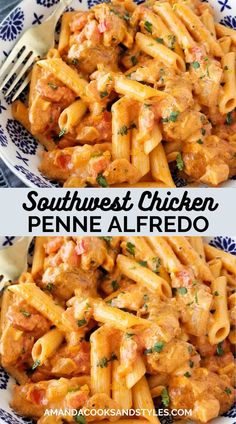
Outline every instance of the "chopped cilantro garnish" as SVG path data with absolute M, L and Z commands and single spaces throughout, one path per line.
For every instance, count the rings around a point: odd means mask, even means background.
M 75 416 L 74 414 L 74 421 L 79 424 L 86 424 L 86 419 L 84 415 L 79 411 L 78 412 Z
M 229 70 L 228 66 L 224 66 L 224 70 L 226 71 Z
M 133 243 L 129 242 L 126 243 L 126 248 L 127 252 L 134 256 L 135 256 L 135 245 Z
M 105 357 L 104 357 L 100 360 L 98 361 L 97 366 L 97 367 L 106 368 L 108 366 L 109 362 L 116 360 L 117 360 L 117 355 L 114 353 L 112 353 L 110 359 L 109 359 Z
M 137 58 L 134 54 L 133 57 L 132 55 L 130 59 L 131 61 L 133 66 L 135 66 L 138 62 Z
M 71 61 L 71 64 L 75 66 L 78 65 L 79 61 L 77 58 L 73 58 Z
M 145 21 L 144 23 L 144 27 L 146 31 L 152 34 L 152 23 L 148 21 Z
M 179 152 L 176 157 L 176 164 L 179 171 L 183 171 L 184 167 L 184 161 L 183 161 L 181 153 Z
M 139 264 L 144 267 L 147 267 L 147 261 L 141 261 L 143 260 L 139 261 Z
M 54 289 L 54 284 L 52 283 L 48 283 L 46 286 L 46 290 L 50 292 Z
M 164 406 L 168 407 L 170 402 L 170 399 L 169 394 L 167 388 L 164 388 L 161 393 L 162 402 L 164 405 Z
M 51 82 L 48 82 L 48 86 L 54 90 L 57 90 L 58 88 L 59 87 L 55 84 Z
M 153 348 L 153 352 L 158 352 L 158 353 L 162 351 L 164 347 L 164 343 L 162 342 L 158 342 L 154 344 Z
M 146 302 L 147 301 L 149 300 L 149 296 L 146 294 L 144 294 L 143 298 Z
M 202 145 L 203 144 L 203 140 L 202 139 L 199 139 L 198 138 L 197 143 Z
M 184 375 L 185 377 L 190 378 L 191 376 L 192 375 L 188 372 L 187 371 Z
M 77 324 L 79 328 L 80 327 L 83 326 L 87 324 L 87 322 L 85 318 L 84 318 L 80 320 L 77 320 Z
M 196 304 L 199 304 L 198 299 L 198 292 L 199 291 L 195 290 L 194 297 Z
M 33 372 L 39 365 L 40 367 L 40 363 L 41 363 L 39 359 L 36 359 L 36 360 L 32 366 L 31 369 Z
M 231 125 L 233 122 L 232 112 L 228 112 L 230 113 L 227 113 L 226 119 L 226 123 L 227 125 Z
M 119 285 L 117 281 L 118 280 L 113 280 L 111 283 L 111 284 L 113 291 L 115 291 L 119 289 Z
M 200 63 L 196 61 L 195 60 L 192 64 L 192 67 L 195 69 L 199 69 L 200 67 Z
M 195 363 L 191 360 L 189 360 L 189 364 L 190 368 L 193 368 L 194 364 Z
M 183 287 L 179 287 L 181 288 L 178 288 L 178 293 L 182 294 L 180 295 L 185 295 L 187 292 L 187 288 Z
M 108 187 L 108 184 L 106 179 L 101 173 L 99 174 L 98 175 L 96 179 L 97 183 L 102 187 Z
M 76 387 L 72 387 L 68 389 L 68 393 L 76 392 L 76 391 L 80 390 L 81 386 L 74 386 Z
M 212 294 L 215 296 L 219 296 L 219 292 L 217 291 L 216 291 Z
M 62 128 L 58 135 L 58 137 L 59 139 L 63 137 L 66 133 L 66 131 L 67 133 L 66 128 Z
M 123 135 L 121 136 L 126 135 L 128 134 L 128 132 L 129 128 L 125 125 L 123 126 L 119 129 L 117 133 L 119 135 Z
M 232 392 L 230 388 L 228 387 L 226 387 L 224 391 L 227 395 L 230 395 Z
M 31 315 L 31 313 L 23 309 L 20 309 L 20 311 L 23 315 L 24 317 L 29 318 Z
M 109 244 L 110 244 L 110 243 L 112 240 L 112 236 L 102 236 L 101 238 Z
M 169 39 L 168 47 L 172 50 L 174 49 L 176 41 L 176 36 L 171 34 L 172 35 L 168 35 L 168 41 Z
M 154 39 L 156 40 L 154 41 L 156 41 L 161 44 L 164 44 L 164 42 L 163 38 L 158 37 Z
M 176 111 L 176 112 L 174 111 L 172 112 L 171 112 L 169 117 L 165 118 L 162 118 L 161 121 L 163 123 L 172 122 L 176 122 L 179 114 L 180 113 Z
M 134 333 L 125 333 L 125 337 L 128 338 L 130 338 L 134 336 Z
M 160 258 L 156 257 L 154 257 L 153 259 L 152 257 L 153 268 L 153 272 L 157 273 L 158 275 L 160 267 L 161 263 L 161 262 Z
M 205 136 L 206 132 L 206 130 L 207 129 L 203 128 L 201 130 L 202 135 Z
M 224 355 L 224 351 L 222 346 L 222 342 L 221 342 L 219 343 L 218 343 L 216 351 L 217 356 L 223 356 Z
M 107 91 L 103 91 L 99 93 L 101 99 L 103 99 L 103 98 L 108 96 L 108 92 Z

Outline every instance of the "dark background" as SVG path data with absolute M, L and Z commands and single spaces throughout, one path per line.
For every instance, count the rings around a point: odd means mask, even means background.
M 11 172 L 6 166 L 0 158 L 0 187 L 25 187 L 25 185 L 13 174 Z M 20 0 L 0 0 L 0 23 L 8 13 L 19 3 L 20 3 Z

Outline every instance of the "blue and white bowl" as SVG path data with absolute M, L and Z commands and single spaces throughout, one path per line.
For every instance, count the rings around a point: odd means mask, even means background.
M 54 184 L 43 176 L 38 169 L 42 148 L 32 136 L 17 122 L 12 117 L 9 99 L 4 99 L 3 94 L 0 94 L 0 154 L 2 158 L 11 170 L 29 187 L 52 187 Z M 0 63 L 4 61 L 8 54 L 22 34 L 28 28 L 40 24 L 44 19 L 48 17 L 59 0 L 23 0 L 7 17 L 0 26 Z M 209 3 L 213 6 L 217 20 L 230 27 L 236 29 L 236 0 L 209 0 Z M 95 4 L 100 3 L 101 0 L 74 0 L 71 5 L 70 10 L 76 9 L 80 9 L 84 10 L 91 7 Z M 225 187 L 236 187 L 236 176 L 224 184 Z M 174 177 L 177 187 L 186 185 L 186 181 L 175 176 Z M 134 0 L 139 4 L 143 0 Z
M 0 424 L 21 424 L 25 423 L 34 424 L 30 419 L 20 417 L 14 413 L 14 411 L 9 407 L 9 403 L 11 399 L 11 389 L 14 381 L 0 366 Z M 214 238 L 206 238 L 206 241 L 216 248 L 223 250 L 232 254 L 236 256 L 236 237 L 227 237 L 219 236 Z M 222 416 L 212 421 L 212 424 L 236 424 L 236 403 L 229 411 Z M 20 237 L 11 237 L 8 236 L 0 238 L 0 249 L 10 246 L 17 242 Z M 173 424 L 169 417 L 159 417 L 162 424 Z M 33 241 L 29 249 L 29 256 L 28 260 L 29 264 L 31 263 L 33 246 Z

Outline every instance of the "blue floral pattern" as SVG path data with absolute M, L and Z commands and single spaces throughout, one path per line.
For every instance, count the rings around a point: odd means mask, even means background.
M 4 389 L 5 390 L 7 388 L 7 384 L 9 380 L 9 376 L 8 375 L 2 367 L 0 367 L 0 389 Z
M 1 125 L 0 126 L 0 145 L 4 147 L 6 147 L 8 143 L 7 137 L 5 136 L 4 131 Z
M 58 3 L 60 1 L 58 0 L 36 0 L 36 3 L 40 5 L 42 5 L 48 8 L 49 8 Z
M 3 23 L 0 28 L 0 39 L 5 40 L 12 41 L 16 39 L 23 29 L 24 19 L 24 13 L 20 7 L 17 7 L 7 18 Z
M 209 243 L 213 246 L 217 248 L 225 251 L 230 253 L 234 255 L 236 255 L 236 244 L 235 239 L 234 239 L 230 237 L 216 237 Z
M 21 124 L 14 120 L 10 119 L 8 119 L 7 123 L 6 128 L 10 137 L 12 141 L 23 153 L 32 155 L 36 153 L 36 151 L 38 144 L 36 140 L 33 137 Z
M 51 187 L 51 184 L 46 182 L 43 178 L 41 178 L 22 166 L 16 164 L 15 169 L 18 171 L 26 177 L 29 181 L 33 183 L 38 187 L 43 188 L 47 188 Z
M 220 21 L 221 23 L 222 24 L 229 27 L 233 29 L 236 29 L 236 16 L 230 16 L 228 15 L 226 16 Z

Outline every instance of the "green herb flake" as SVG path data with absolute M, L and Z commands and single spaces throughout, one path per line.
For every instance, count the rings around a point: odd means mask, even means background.
M 54 284 L 52 283 L 48 283 L 46 286 L 46 290 L 50 292 L 54 289 Z
M 77 320 L 77 323 L 78 327 L 81 327 L 87 324 L 87 322 L 85 318 L 84 318 L 80 320 Z
M 224 351 L 222 346 L 222 342 L 218 343 L 216 351 L 216 355 L 218 356 L 222 356 L 224 355 Z
M 144 301 L 149 301 L 149 296 L 146 294 L 145 293 L 143 297 Z
M 206 130 L 207 129 L 203 128 L 201 130 L 202 135 L 205 136 L 206 134 Z
M 156 257 L 154 257 L 153 259 L 152 257 L 153 268 L 153 272 L 157 274 L 159 273 L 160 269 L 161 262 L 160 258 Z
M 230 113 L 227 113 L 226 120 L 226 124 L 230 126 L 231 124 L 232 126 L 233 121 L 232 112 L 228 112 Z
M 138 63 L 137 57 L 134 55 L 130 57 L 130 59 L 132 63 L 133 67 L 134 66 Z
M 168 42 L 169 40 L 168 45 L 168 47 L 172 50 L 174 50 L 175 45 L 176 41 L 176 36 L 174 35 L 168 35 Z
M 72 387 L 68 389 L 68 393 L 72 393 L 77 391 L 80 390 L 81 386 L 74 386 L 76 387 Z
M 20 311 L 24 317 L 29 318 L 31 315 L 31 313 L 23 309 L 20 309 Z
M 213 295 L 215 296 L 219 296 L 219 292 L 218 291 L 214 291 Z
M 127 252 L 131 254 L 133 256 L 135 256 L 135 245 L 133 243 L 129 242 L 126 243 L 126 248 Z
M 104 187 L 108 187 L 108 184 L 106 179 L 101 173 L 97 176 L 96 180 L 99 185 L 99 186 Z
M 170 115 L 169 120 L 172 122 L 176 122 L 178 118 L 179 114 L 179 112 L 175 111 L 177 112 L 171 112 Z
M 229 70 L 228 66 L 224 66 L 224 71 L 228 71 Z
M 125 337 L 128 339 L 134 336 L 136 334 L 132 333 L 125 333 Z
M 48 82 L 48 85 L 51 89 L 56 90 L 58 89 L 58 86 L 55 84 L 51 82 Z
M 155 41 L 161 44 L 164 44 L 164 42 L 163 38 L 158 37 L 154 39 L 156 40 Z
M 191 376 L 192 375 L 188 372 L 187 371 L 184 375 L 185 377 L 190 378 Z
M 226 387 L 224 391 L 227 395 L 230 395 L 232 392 L 232 390 L 228 387 Z
M 167 388 L 164 388 L 161 393 L 161 396 L 162 402 L 164 405 L 164 406 L 168 407 L 170 403 L 170 399 L 169 394 Z
M 196 289 L 194 295 L 195 303 L 198 304 L 199 304 L 198 299 L 198 292 Z
M 106 368 L 107 367 L 109 362 L 108 358 L 104 357 L 97 362 L 97 367 L 104 368 Z
M 179 287 L 181 288 L 178 288 L 178 293 L 182 294 L 180 295 L 185 295 L 187 292 L 187 288 L 183 287 Z
M 36 359 L 36 360 L 32 366 L 31 369 L 32 371 L 36 370 L 37 367 L 40 366 L 41 363 L 39 359 Z
M 59 140 L 60 139 L 65 135 L 67 131 L 66 128 L 62 128 L 58 135 Z
M 128 127 L 124 125 L 125 126 L 123 126 L 119 129 L 117 133 L 118 135 L 122 135 L 123 136 L 128 134 L 129 127 L 128 129 Z
M 153 352 L 157 352 L 159 353 L 163 350 L 164 346 L 164 343 L 162 342 L 156 342 L 153 347 Z
M 139 261 L 139 264 L 144 267 L 147 267 L 148 263 L 147 265 L 147 261 L 141 261 L 143 260 Z
M 118 280 L 113 280 L 111 283 L 111 284 L 113 291 L 114 291 L 118 290 L 120 286 L 119 285 L 117 281 Z
M 79 60 L 77 58 L 73 58 L 71 61 L 71 64 L 75 66 L 79 64 Z
M 189 364 L 190 368 L 193 368 L 194 366 L 194 362 L 191 360 L 189 360 Z
M 176 157 L 176 164 L 179 171 L 183 171 L 184 167 L 184 163 L 181 153 L 179 152 Z
M 195 70 L 200 68 L 200 63 L 196 61 L 195 60 L 192 64 L 192 66 Z
M 198 139 L 197 142 L 198 144 L 202 145 L 203 144 L 203 140 L 202 139 Z
M 86 424 L 86 419 L 84 415 L 79 411 L 78 412 L 75 416 L 74 414 L 74 421 L 79 424 Z
M 153 349 L 152 348 L 148 348 L 144 350 L 144 355 L 147 355 L 153 353 Z
M 108 96 L 108 92 L 107 91 L 103 91 L 99 93 L 101 99 L 102 99 Z
M 145 30 L 151 34 L 152 34 L 152 23 L 148 21 L 146 21 L 145 20 L 144 25 Z
M 110 244 L 110 242 L 111 242 L 113 237 L 111 236 L 103 236 L 101 237 L 105 242 L 106 240 L 106 243 Z

